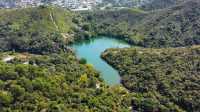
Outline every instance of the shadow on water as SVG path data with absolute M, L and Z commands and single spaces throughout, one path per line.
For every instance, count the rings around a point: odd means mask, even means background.
M 91 43 L 95 41 L 95 39 L 98 39 L 96 38 L 90 38 L 92 39 L 88 39 L 81 41 L 76 42 L 73 44 L 78 45 L 82 46 L 80 45 L 86 45 Z

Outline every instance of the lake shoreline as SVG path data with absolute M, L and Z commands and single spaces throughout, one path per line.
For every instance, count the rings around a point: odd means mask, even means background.
M 97 36 L 99 37 L 95 37 L 86 41 L 83 41 L 72 44 L 71 46 L 75 51 L 77 57 L 81 59 L 82 58 L 86 59 L 88 64 L 92 64 L 96 70 L 100 72 L 101 76 L 107 84 L 112 86 L 113 85 L 121 84 L 121 78 L 118 71 L 114 68 L 101 57 L 102 53 L 106 50 L 112 48 L 123 48 L 130 47 L 130 44 L 122 40 L 118 39 L 115 38 L 115 37 Z

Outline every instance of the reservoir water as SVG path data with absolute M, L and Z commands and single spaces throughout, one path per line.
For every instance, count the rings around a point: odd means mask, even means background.
M 124 41 L 113 38 L 105 37 L 98 37 L 91 40 L 80 42 L 73 44 L 72 46 L 75 51 L 77 56 L 80 58 L 85 58 L 87 61 L 87 63 L 92 64 L 96 70 L 97 70 L 101 73 L 101 77 L 104 79 L 107 84 L 112 85 L 119 84 L 120 82 L 120 77 L 118 73 L 118 71 L 113 68 L 102 59 L 101 58 L 100 56 L 102 52 L 109 48 L 119 48 L 130 47 L 130 45 Z

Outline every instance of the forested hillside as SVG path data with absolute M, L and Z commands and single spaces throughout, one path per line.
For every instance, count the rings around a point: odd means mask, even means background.
M 190 0 L 174 7 L 163 10 L 158 11 L 154 13 L 151 13 L 140 22 L 135 26 L 134 31 L 135 32 L 143 37 L 139 43 L 141 45 L 145 47 L 171 47 L 186 46 L 200 44 L 200 23 L 199 25 L 200 17 L 200 1 L 196 0 Z
M 80 34 L 76 37 L 80 38 L 81 35 L 86 34 L 86 37 L 89 37 L 97 35 L 103 35 L 112 36 L 124 39 L 124 40 L 128 41 L 130 40 L 129 36 L 131 33 L 132 32 L 131 29 L 135 23 L 136 24 L 139 21 L 146 16 L 146 14 L 143 10 L 139 9 L 124 9 L 120 10 L 109 10 L 101 11 L 87 12 L 89 11 L 81 12 L 79 15 L 79 20 L 76 20 L 80 22 L 79 26 L 83 29 L 76 31 L 79 32 L 75 34 Z
M 110 64 L 119 71 L 122 79 L 121 82 L 133 95 L 131 99 L 132 103 L 133 111 L 149 112 L 158 111 L 162 112 L 179 111 L 195 112 L 200 110 L 200 93 L 200 77 L 199 79 L 200 72 L 200 36 L 199 32 L 200 10 L 200 2 L 197 0 L 189 0 L 187 1 L 171 7 L 152 11 L 144 11 L 140 10 L 136 12 L 143 17 L 139 18 L 129 18 L 129 20 L 123 21 L 127 25 L 122 25 L 116 28 L 122 28 L 117 32 L 126 32 L 121 35 L 121 38 L 135 45 L 141 46 L 146 48 L 136 48 L 114 49 L 107 50 L 102 54 L 102 58 L 106 60 Z M 112 25 L 112 21 L 108 21 L 104 18 L 105 23 Z M 118 22 L 123 23 L 117 19 L 112 20 L 116 22 L 113 26 Z M 121 13 L 119 18 L 124 16 L 128 18 L 128 16 Z M 132 22 L 131 20 L 136 20 L 136 22 Z M 102 31 L 98 29 L 97 31 Z M 176 47 L 178 48 L 171 48 Z
M 88 12 L 88 14 L 82 14 L 85 19 L 84 19 L 88 24 L 89 28 L 91 29 L 90 32 L 94 32 L 96 34 L 110 35 L 120 37 L 130 43 L 141 46 L 146 47 L 174 47 L 194 45 L 200 43 L 199 29 L 200 7 L 200 1 L 196 0 L 190 0 L 175 6 L 168 8 L 160 10 L 150 11 L 145 11 L 137 8 L 111 11 L 95 12 L 94 13 Z
M 66 49 L 65 44 L 70 42 L 71 41 L 71 37 L 69 35 L 71 30 L 72 22 L 71 17 L 72 19 L 72 13 L 66 10 L 60 8 L 54 7 L 47 7 L 42 6 L 34 8 L 18 9 L 1 9 L 0 12 L 0 42 L 1 46 L 0 47 L 0 51 L 4 51 L 13 50 L 22 52 L 26 51 L 34 53 L 41 53 L 62 51 Z
M 11 50 L 23 52 L 26 51 L 33 53 L 42 54 L 52 52 L 58 52 L 67 50 L 66 44 L 68 44 L 78 40 L 87 39 L 97 35 L 104 35 L 117 37 L 127 41 L 132 44 L 141 46 L 146 47 L 175 47 L 192 45 L 199 44 L 200 42 L 199 30 L 200 2 L 195 0 L 196 1 L 189 1 L 176 6 L 170 8 L 152 12 L 136 8 L 131 9 L 113 10 L 97 11 L 91 12 L 87 12 L 74 13 L 60 8 L 47 6 L 42 6 L 34 8 L 18 9 L 2 9 L 0 12 L 0 44 L 1 42 L 0 51 L 9 51 Z
M 148 0 L 146 1 L 150 1 L 146 3 L 141 5 L 140 8 L 141 8 L 148 11 L 148 10 L 152 10 L 163 9 L 171 7 L 186 1 L 188 0 Z
M 132 101 L 132 105 L 134 110 L 141 111 L 161 111 L 161 112 L 165 111 L 169 112 L 170 111 L 182 111 L 195 112 L 200 110 L 200 83 L 199 85 L 200 79 L 200 46 L 195 46 L 187 48 L 175 48 L 155 49 L 147 48 L 149 49 L 139 48 L 115 49 L 110 49 L 104 52 L 102 56 L 107 62 L 115 67 L 119 72 L 122 78 L 122 84 L 129 90 L 133 93 L 135 93 L 137 97 L 133 97 Z
M 200 109 L 200 21 L 200 0 L 153 0 L 158 2 L 137 8 L 108 9 L 88 11 L 72 12 L 68 10 L 57 7 L 49 6 L 43 6 L 20 9 L 0 9 L 0 112 L 98 112 L 128 112 L 132 111 L 145 112 L 198 112 Z M 79 59 L 70 46 L 75 42 L 87 40 L 102 35 L 104 35 L 125 40 L 138 48 L 108 49 L 102 54 L 102 58 L 119 71 L 122 85 L 108 86 L 101 77 L 98 71 L 84 59 Z
M 13 112 L 17 111 L 28 112 L 26 111 L 36 112 L 40 111 L 45 112 L 53 112 L 57 111 L 72 112 L 83 111 L 87 112 L 92 111 L 102 112 L 123 111 L 130 111 L 130 95 L 122 86 L 111 87 L 107 86 L 96 70 L 94 70 L 93 66 L 85 63 L 87 62 L 83 59 L 78 60 L 73 51 L 68 47 L 69 43 L 74 41 L 74 28 L 77 24 L 75 20 L 73 19 L 74 13 L 68 11 L 57 7 L 44 6 L 22 9 L 0 9 L 0 51 L 0 108 L 0 112 Z M 4 51 L 13 51 L 8 53 Z
M 113 8 L 116 7 L 114 8 L 121 7 L 127 7 L 132 8 L 136 7 L 134 8 L 138 7 L 148 11 L 150 10 L 150 11 L 159 9 L 163 9 L 166 8 L 171 7 L 187 0 L 103 0 L 103 1 L 102 5 L 103 3 L 106 7 L 107 4 L 111 4 L 112 7 L 109 7 L 112 8 L 113 6 Z
M 85 64 L 77 60 L 73 53 L 58 54 L 44 55 L 39 55 L 11 53 L 5 53 L 1 54 L 1 59 L 7 56 L 15 56 L 15 58 L 7 63 L 0 61 L 0 109 L 1 112 L 64 112 L 89 112 L 93 111 L 100 112 L 111 112 L 115 111 L 120 112 L 124 111 L 125 112 L 130 111 L 130 101 L 129 95 L 126 90 L 119 86 L 115 87 L 107 87 L 100 77 L 99 73 L 95 71 L 92 65 Z M 29 62 L 25 65 L 24 62 Z

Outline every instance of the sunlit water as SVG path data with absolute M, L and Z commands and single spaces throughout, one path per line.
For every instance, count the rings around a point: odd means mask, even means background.
M 93 39 L 93 40 L 76 43 L 72 45 L 72 46 L 76 52 L 77 56 L 80 58 L 85 58 L 87 61 L 87 63 L 92 64 L 95 68 L 97 70 L 101 73 L 101 77 L 108 83 L 106 84 L 112 85 L 119 84 L 120 82 L 120 77 L 118 73 L 118 71 L 113 68 L 102 59 L 101 58 L 100 56 L 102 52 L 109 48 L 119 48 L 130 47 L 130 45 L 123 41 L 117 39 L 105 37 L 100 37 Z

